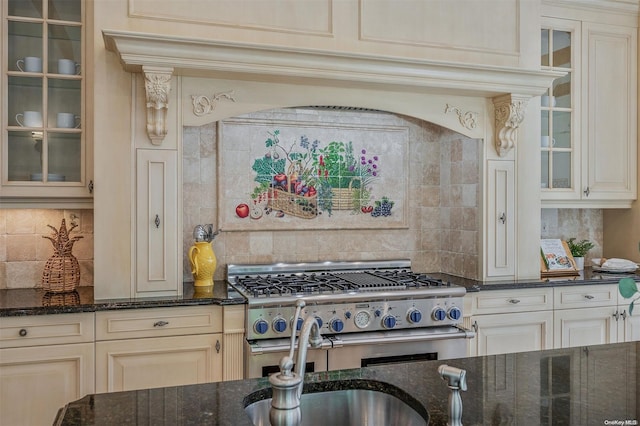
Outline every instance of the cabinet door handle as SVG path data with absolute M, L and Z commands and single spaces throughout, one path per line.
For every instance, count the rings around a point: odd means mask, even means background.
M 625 320 L 626 320 L 627 313 L 626 315 L 626 310 L 623 310 L 622 314 L 621 315 L 622 319 Z
M 20 329 L 19 332 L 19 336 L 23 337 L 27 336 L 28 333 L 26 329 Z
M 477 321 L 474 321 L 472 325 L 472 327 L 477 334 L 478 330 L 479 326 L 478 327 Z
M 498 218 L 501 223 L 504 224 L 506 223 L 506 213 L 504 212 L 498 217 L 500 218 Z
M 594 296 L 589 294 L 588 294 L 584 296 L 586 299 L 590 300 L 594 299 Z
M 153 324 L 154 327 L 163 327 L 169 324 L 169 322 L 160 320 L 162 321 L 158 321 Z
M 88 186 L 89 193 L 92 194 L 94 189 L 94 185 L 93 180 L 90 180 Z
M 590 193 L 590 188 L 587 186 L 585 190 L 582 192 L 584 193 L 586 197 L 588 197 Z
M 158 228 L 159 228 L 161 222 L 160 221 L 159 215 L 157 213 L 155 217 L 154 223 L 157 229 Z
M 512 304 L 515 304 L 520 303 L 520 300 L 518 299 L 509 299 L 508 302 Z
M 220 353 L 221 345 L 219 340 L 217 340 L 215 346 L 216 352 L 219 353 Z
M 619 316 L 620 316 L 618 311 L 616 309 L 616 311 L 613 315 L 613 316 L 616 320 L 617 321 L 619 320 Z

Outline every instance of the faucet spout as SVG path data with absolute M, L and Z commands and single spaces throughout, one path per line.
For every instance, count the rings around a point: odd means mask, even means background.
M 295 335 L 296 329 L 292 330 L 291 345 L 289 355 L 283 357 L 280 363 L 280 373 L 274 374 L 269 377 L 273 392 L 272 405 L 270 412 L 270 421 L 273 426 L 287 426 L 298 425 L 300 421 L 300 400 L 302 393 L 308 345 L 315 347 L 320 347 L 322 343 L 319 325 L 314 316 L 308 316 L 303 323 L 299 334 L 297 361 L 291 372 L 295 347 Z M 296 304 L 296 310 L 293 322 L 295 329 L 302 309 L 305 305 L 304 300 L 298 300 Z
M 298 344 L 298 351 L 296 364 L 294 368 L 294 371 L 299 377 L 304 378 L 306 366 L 306 360 L 309 343 L 312 347 L 316 348 L 320 347 L 322 343 L 322 339 L 317 321 L 314 316 L 308 316 L 305 320 L 301 328 Z M 299 399 L 302 393 L 303 382 L 301 380 L 297 394 Z

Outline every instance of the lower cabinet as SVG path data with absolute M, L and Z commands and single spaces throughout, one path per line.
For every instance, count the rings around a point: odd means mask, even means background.
M 54 421 L 58 410 L 66 404 L 94 392 L 94 332 L 93 313 L 89 314 L 62 314 L 46 316 L 22 317 L 5 317 L 0 323 L 0 425 L 51 425 Z
M 616 306 L 608 307 L 573 309 L 559 310 L 554 312 L 554 347 L 559 348 L 565 348 L 581 346 L 585 346 L 618 342 L 618 323 L 614 315 L 616 311 Z
M 640 317 L 628 315 L 628 305 L 619 294 L 617 284 L 610 284 L 606 285 L 574 286 L 555 288 L 554 301 L 555 306 L 554 315 L 554 348 L 564 348 L 623 342 L 628 341 L 640 341 Z
M 481 315 L 470 317 L 476 331 L 476 337 L 469 345 L 475 345 L 475 354 L 480 355 L 489 355 L 548 349 L 552 348 L 553 342 L 553 313 L 549 311 L 532 312 L 505 314 Z
M 464 326 L 476 330 L 476 337 L 470 341 L 468 355 L 475 356 L 502 354 L 556 348 L 567 348 L 633 341 L 640 341 L 640 314 L 629 315 L 629 301 L 619 296 L 617 284 L 589 285 L 561 286 L 556 287 L 482 291 L 477 293 L 468 293 L 465 297 L 465 311 Z
M 465 298 L 465 311 L 472 316 L 465 318 L 464 325 L 476 330 L 476 337 L 469 342 L 469 356 L 477 356 L 501 354 L 537 350 L 550 349 L 553 344 L 553 288 L 527 288 L 527 289 L 482 291 L 478 293 L 469 293 Z
M 162 387 L 222 381 L 223 357 L 222 353 L 223 335 L 222 306 L 190 306 L 184 307 L 138 309 L 123 311 L 96 312 L 96 392 L 109 392 Z
M 96 392 L 101 393 L 173 386 L 222 381 L 222 355 L 221 350 L 222 338 L 221 334 L 183 336 L 99 342 L 96 343 Z

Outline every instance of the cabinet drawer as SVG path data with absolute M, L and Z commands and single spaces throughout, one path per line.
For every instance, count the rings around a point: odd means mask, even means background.
M 181 335 L 217 333 L 222 331 L 222 308 L 218 306 L 194 306 L 192 307 L 157 308 L 129 310 L 106 311 L 96 313 L 96 341 L 133 338 Z
M 535 288 L 533 289 L 501 290 L 492 291 L 491 290 L 471 295 L 471 314 L 505 313 L 547 310 L 553 309 L 553 292 L 551 288 Z
M 21 347 L 90 342 L 94 342 L 94 313 L 76 313 L 74 314 L 62 314 L 12 317 L 0 317 L 0 348 Z
M 554 288 L 554 307 L 562 309 L 571 308 L 610 306 L 617 304 L 618 297 L 617 285 L 613 284 L 607 285 L 588 285 L 561 287 Z

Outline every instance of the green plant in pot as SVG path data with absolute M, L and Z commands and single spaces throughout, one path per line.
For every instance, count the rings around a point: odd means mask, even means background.
M 567 241 L 567 245 L 571 253 L 575 260 L 579 270 L 582 270 L 584 266 L 584 258 L 590 249 L 591 250 L 594 246 L 594 244 L 588 240 L 584 239 L 580 241 L 576 241 L 576 238 L 571 237 Z

